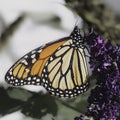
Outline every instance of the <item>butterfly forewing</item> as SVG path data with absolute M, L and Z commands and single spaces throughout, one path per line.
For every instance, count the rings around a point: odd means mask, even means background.
M 44 46 L 44 47 L 42 46 L 30 52 L 24 56 L 13 65 L 8 71 L 5 77 L 5 79 L 8 83 L 16 86 L 27 85 L 27 84 L 29 85 L 33 84 L 34 85 L 40 85 L 41 83 L 41 74 L 43 70 L 44 66 L 50 57 L 52 53 L 53 54 L 54 53 L 56 49 L 64 43 L 66 39 L 64 39 L 66 38 L 62 39 L 56 42 L 56 41 L 52 43 L 50 43 Z

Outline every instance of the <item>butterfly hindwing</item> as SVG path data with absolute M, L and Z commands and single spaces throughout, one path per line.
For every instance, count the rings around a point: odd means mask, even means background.
M 72 40 L 68 39 L 70 40 L 67 41 L 56 50 L 54 54 L 50 57 L 45 65 L 44 70 L 43 68 L 42 79 L 42 85 L 53 95 L 61 97 L 70 97 L 77 96 L 77 95 L 82 93 L 87 90 L 88 84 L 87 79 L 88 75 L 87 64 L 85 56 L 85 52 L 84 49 L 78 48 L 79 49 L 74 49 L 76 48 L 72 46 Z

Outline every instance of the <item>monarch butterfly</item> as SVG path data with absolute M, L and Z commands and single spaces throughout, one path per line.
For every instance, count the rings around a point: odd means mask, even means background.
M 30 85 L 41 85 L 45 87 L 50 94 L 61 97 L 74 97 L 86 91 L 88 87 L 88 79 L 87 81 L 88 75 L 88 63 L 86 59 L 86 50 L 88 53 L 88 49 L 84 41 L 84 37 L 81 35 L 80 30 L 76 25 L 74 29 L 72 32 L 69 37 L 62 38 L 62 39 L 52 42 L 33 50 L 24 56 L 20 59 L 10 68 L 6 74 L 5 78 L 6 82 L 15 86 Z

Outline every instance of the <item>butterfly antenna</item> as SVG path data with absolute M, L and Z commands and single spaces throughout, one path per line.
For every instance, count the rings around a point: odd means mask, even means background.
M 77 15 L 76 21 L 74 26 L 76 27 L 76 26 L 80 29 L 82 25 L 82 19 L 78 16 Z

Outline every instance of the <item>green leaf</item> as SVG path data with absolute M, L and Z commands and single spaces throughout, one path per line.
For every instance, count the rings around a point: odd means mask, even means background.
M 47 94 L 45 95 L 39 94 L 35 94 L 30 98 L 28 100 L 24 105 L 22 109 L 22 113 L 23 113 L 28 116 L 35 118 L 40 118 L 48 114 L 52 114 L 54 117 L 57 113 L 57 105 L 54 98 Z
M 55 116 L 55 120 L 61 119 L 64 120 L 74 120 L 75 117 L 80 115 L 81 114 L 76 108 L 72 107 L 71 107 L 70 103 L 66 104 L 66 102 L 62 101 L 64 102 L 60 101 L 57 101 L 58 109 L 58 113 L 56 117 Z
M 28 99 L 28 98 L 32 97 L 33 93 L 32 95 L 32 92 L 30 92 L 24 89 L 18 88 L 8 88 L 7 91 L 8 95 L 12 98 L 21 100 L 22 101 L 27 101 Z
M 0 114 L 3 115 L 13 112 L 19 109 L 20 109 L 20 108 L 23 104 L 25 102 L 23 102 L 19 100 L 14 99 L 9 97 L 6 90 L 2 87 L 0 87 Z

